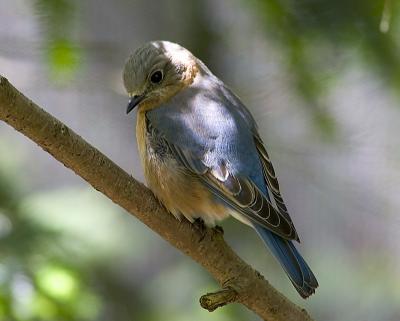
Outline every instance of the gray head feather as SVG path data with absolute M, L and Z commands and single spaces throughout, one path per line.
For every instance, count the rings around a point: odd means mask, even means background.
M 185 72 L 191 65 L 196 64 L 196 58 L 186 49 L 174 43 L 166 41 L 154 41 L 145 44 L 136 50 L 128 59 L 125 65 L 123 77 L 125 87 L 128 93 L 132 95 L 147 93 L 153 91 L 157 92 L 168 86 L 177 85 L 184 77 Z M 157 88 L 149 82 L 149 77 L 157 70 L 163 71 L 163 84 Z

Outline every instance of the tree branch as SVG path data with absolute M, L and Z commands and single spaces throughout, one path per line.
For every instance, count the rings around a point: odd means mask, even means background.
M 136 217 L 170 243 L 204 267 L 217 281 L 223 287 L 222 291 L 202 296 L 202 306 L 211 310 L 231 302 L 240 302 L 265 320 L 272 321 L 312 320 L 305 310 L 301 309 L 286 298 L 276 290 L 256 271 L 242 260 L 224 241 L 221 233 L 213 229 L 208 229 L 200 231 L 187 221 L 178 221 L 163 208 L 150 191 L 142 184 L 134 179 L 95 148 L 89 144 L 65 125 L 53 117 L 27 98 L 10 84 L 6 78 L 0 76 L 0 119 L 4 121 L 29 138 L 67 167 L 71 169 L 104 195 Z
M 230 287 L 228 287 L 212 293 L 208 293 L 204 295 L 200 298 L 200 305 L 205 309 L 206 309 L 211 312 L 217 309 L 218 308 L 235 301 L 237 297 L 237 291 Z

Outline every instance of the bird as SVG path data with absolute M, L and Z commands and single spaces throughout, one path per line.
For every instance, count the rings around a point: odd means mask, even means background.
M 253 228 L 280 264 L 301 297 L 306 298 L 313 294 L 318 286 L 317 279 L 293 243 L 300 240 L 282 197 L 278 180 L 254 118 L 242 102 L 224 82 L 214 75 L 205 64 L 188 50 L 178 44 L 167 41 L 151 41 L 140 46 L 128 58 L 123 69 L 123 82 L 129 98 L 126 114 L 137 107 L 136 135 L 139 154 L 147 185 L 168 211 L 178 219 L 186 219 L 192 223 L 199 219 L 208 227 L 213 227 L 222 220 L 230 216 Z

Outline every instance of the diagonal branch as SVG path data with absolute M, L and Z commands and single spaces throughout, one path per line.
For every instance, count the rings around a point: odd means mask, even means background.
M 224 241 L 221 233 L 216 230 L 208 229 L 202 231 L 185 221 L 180 222 L 167 212 L 154 197 L 150 190 L 129 175 L 99 151 L 84 140 L 65 125 L 53 117 L 27 98 L 10 84 L 6 78 L 0 76 L 0 119 L 4 121 L 29 138 L 67 167 L 71 169 L 104 195 L 136 217 L 170 243 L 204 267 L 218 282 L 223 288 L 223 290 L 202 296 L 202 306 L 211 310 L 228 303 L 235 302 L 241 303 L 265 320 L 276 321 L 312 320 L 306 311 L 295 305 L 276 290 L 256 271 L 242 260 Z

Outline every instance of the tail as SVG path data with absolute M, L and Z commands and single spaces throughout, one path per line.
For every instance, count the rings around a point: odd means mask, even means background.
M 267 246 L 282 266 L 296 289 L 302 298 L 306 298 L 313 294 L 318 286 L 318 283 L 313 273 L 292 242 L 287 240 L 260 226 L 255 224 L 254 227 L 257 232 Z

